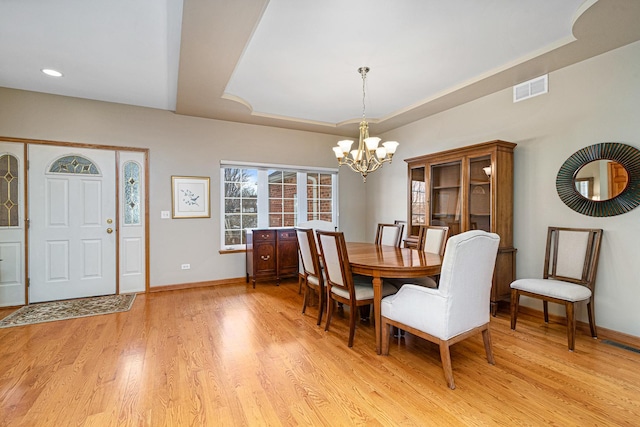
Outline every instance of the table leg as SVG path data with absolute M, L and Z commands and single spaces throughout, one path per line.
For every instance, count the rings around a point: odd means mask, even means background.
M 381 355 L 381 310 L 382 288 L 382 280 L 378 272 L 375 272 L 373 277 L 374 305 L 374 322 L 375 326 L 376 346 L 376 353 Z

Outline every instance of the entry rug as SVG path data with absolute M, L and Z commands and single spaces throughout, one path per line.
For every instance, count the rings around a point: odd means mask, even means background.
M 25 325 L 83 317 L 129 311 L 135 299 L 136 294 L 122 294 L 97 297 L 40 303 L 25 306 L 17 310 L 0 321 L 0 328 L 5 328 Z

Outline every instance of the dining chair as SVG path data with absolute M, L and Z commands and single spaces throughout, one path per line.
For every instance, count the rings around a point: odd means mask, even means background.
M 449 233 L 449 226 L 442 226 L 424 225 L 420 226 L 418 240 L 418 247 L 425 252 L 433 253 L 437 253 L 443 256 L 444 254 L 446 244 Z
M 442 264 L 440 286 L 436 289 L 410 284 L 404 284 L 396 294 L 383 298 L 381 302 L 382 336 L 382 355 L 389 355 L 391 326 L 394 326 L 439 345 L 441 361 L 446 381 L 451 390 L 455 388 L 450 353 L 450 346 L 476 334 L 482 333 L 486 356 L 489 363 L 494 365 L 490 332 L 490 294 L 494 269 L 500 238 L 497 234 L 479 230 L 473 230 L 456 235 L 448 239 Z
M 443 226 L 421 226 L 419 231 L 418 248 L 424 252 L 433 253 L 437 253 L 441 256 L 444 256 L 445 247 L 448 237 L 449 231 L 449 227 Z M 384 280 L 399 289 L 404 284 L 414 284 L 434 288 L 438 287 L 439 277 L 425 276 L 414 278 L 393 278 L 389 279 L 385 278 Z
M 351 271 L 345 240 L 343 232 L 331 232 L 318 230 L 317 235 L 321 254 L 324 264 L 327 287 L 328 309 L 325 331 L 328 331 L 331 323 L 335 302 L 341 303 L 349 307 L 349 333 L 348 346 L 352 348 L 354 339 L 358 307 L 371 305 L 374 301 L 374 293 L 371 278 L 363 276 L 354 276 Z M 396 288 L 387 284 L 383 284 L 382 295 L 386 296 L 396 292 Z
M 401 240 L 407 237 L 407 236 L 404 235 L 407 234 L 408 230 L 407 225 L 407 221 L 405 220 L 395 220 L 392 222 L 396 225 L 401 225 L 403 228 L 403 232 L 401 238 Z
M 544 321 L 548 324 L 548 302 L 565 305 L 568 341 L 568 347 L 570 351 L 574 351 L 576 326 L 575 309 L 576 304 L 583 301 L 587 301 L 587 309 L 591 335 L 597 339 L 594 304 L 594 292 L 600 248 L 603 233 L 602 229 L 593 229 L 549 227 L 548 230 L 543 274 L 543 278 L 531 278 L 519 279 L 511 283 L 511 329 L 515 330 L 516 327 L 520 295 L 543 300 Z
M 296 232 L 301 263 L 304 274 L 305 293 L 304 293 L 302 313 L 305 313 L 312 292 L 315 291 L 319 299 L 317 325 L 320 325 L 325 306 L 326 296 L 323 271 L 320 266 L 319 255 L 313 229 L 296 227 Z
M 375 245 L 386 245 L 400 247 L 402 239 L 404 224 L 396 224 L 378 223 L 377 228 L 375 239 Z
M 315 230 L 337 231 L 337 228 L 332 222 L 323 220 L 311 220 L 298 223 L 296 227 L 305 228 L 314 230 L 313 234 L 316 241 L 316 248 L 317 246 L 317 237 L 315 234 Z M 304 282 L 305 278 L 302 262 L 300 258 L 299 267 L 299 289 L 298 293 L 300 294 L 302 290 L 302 286 Z

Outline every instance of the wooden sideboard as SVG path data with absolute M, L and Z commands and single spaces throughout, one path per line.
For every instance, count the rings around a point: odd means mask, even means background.
M 277 285 L 283 277 L 296 277 L 298 273 L 298 265 L 299 261 L 295 228 L 264 228 L 262 229 L 247 229 L 246 256 L 246 278 L 247 284 L 251 278 L 254 289 L 257 281 L 264 280 L 276 280 Z

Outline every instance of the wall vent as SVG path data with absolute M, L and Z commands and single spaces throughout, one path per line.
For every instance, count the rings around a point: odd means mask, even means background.
M 544 75 L 520 84 L 513 87 L 513 103 L 517 102 L 537 96 L 548 92 L 548 75 Z

